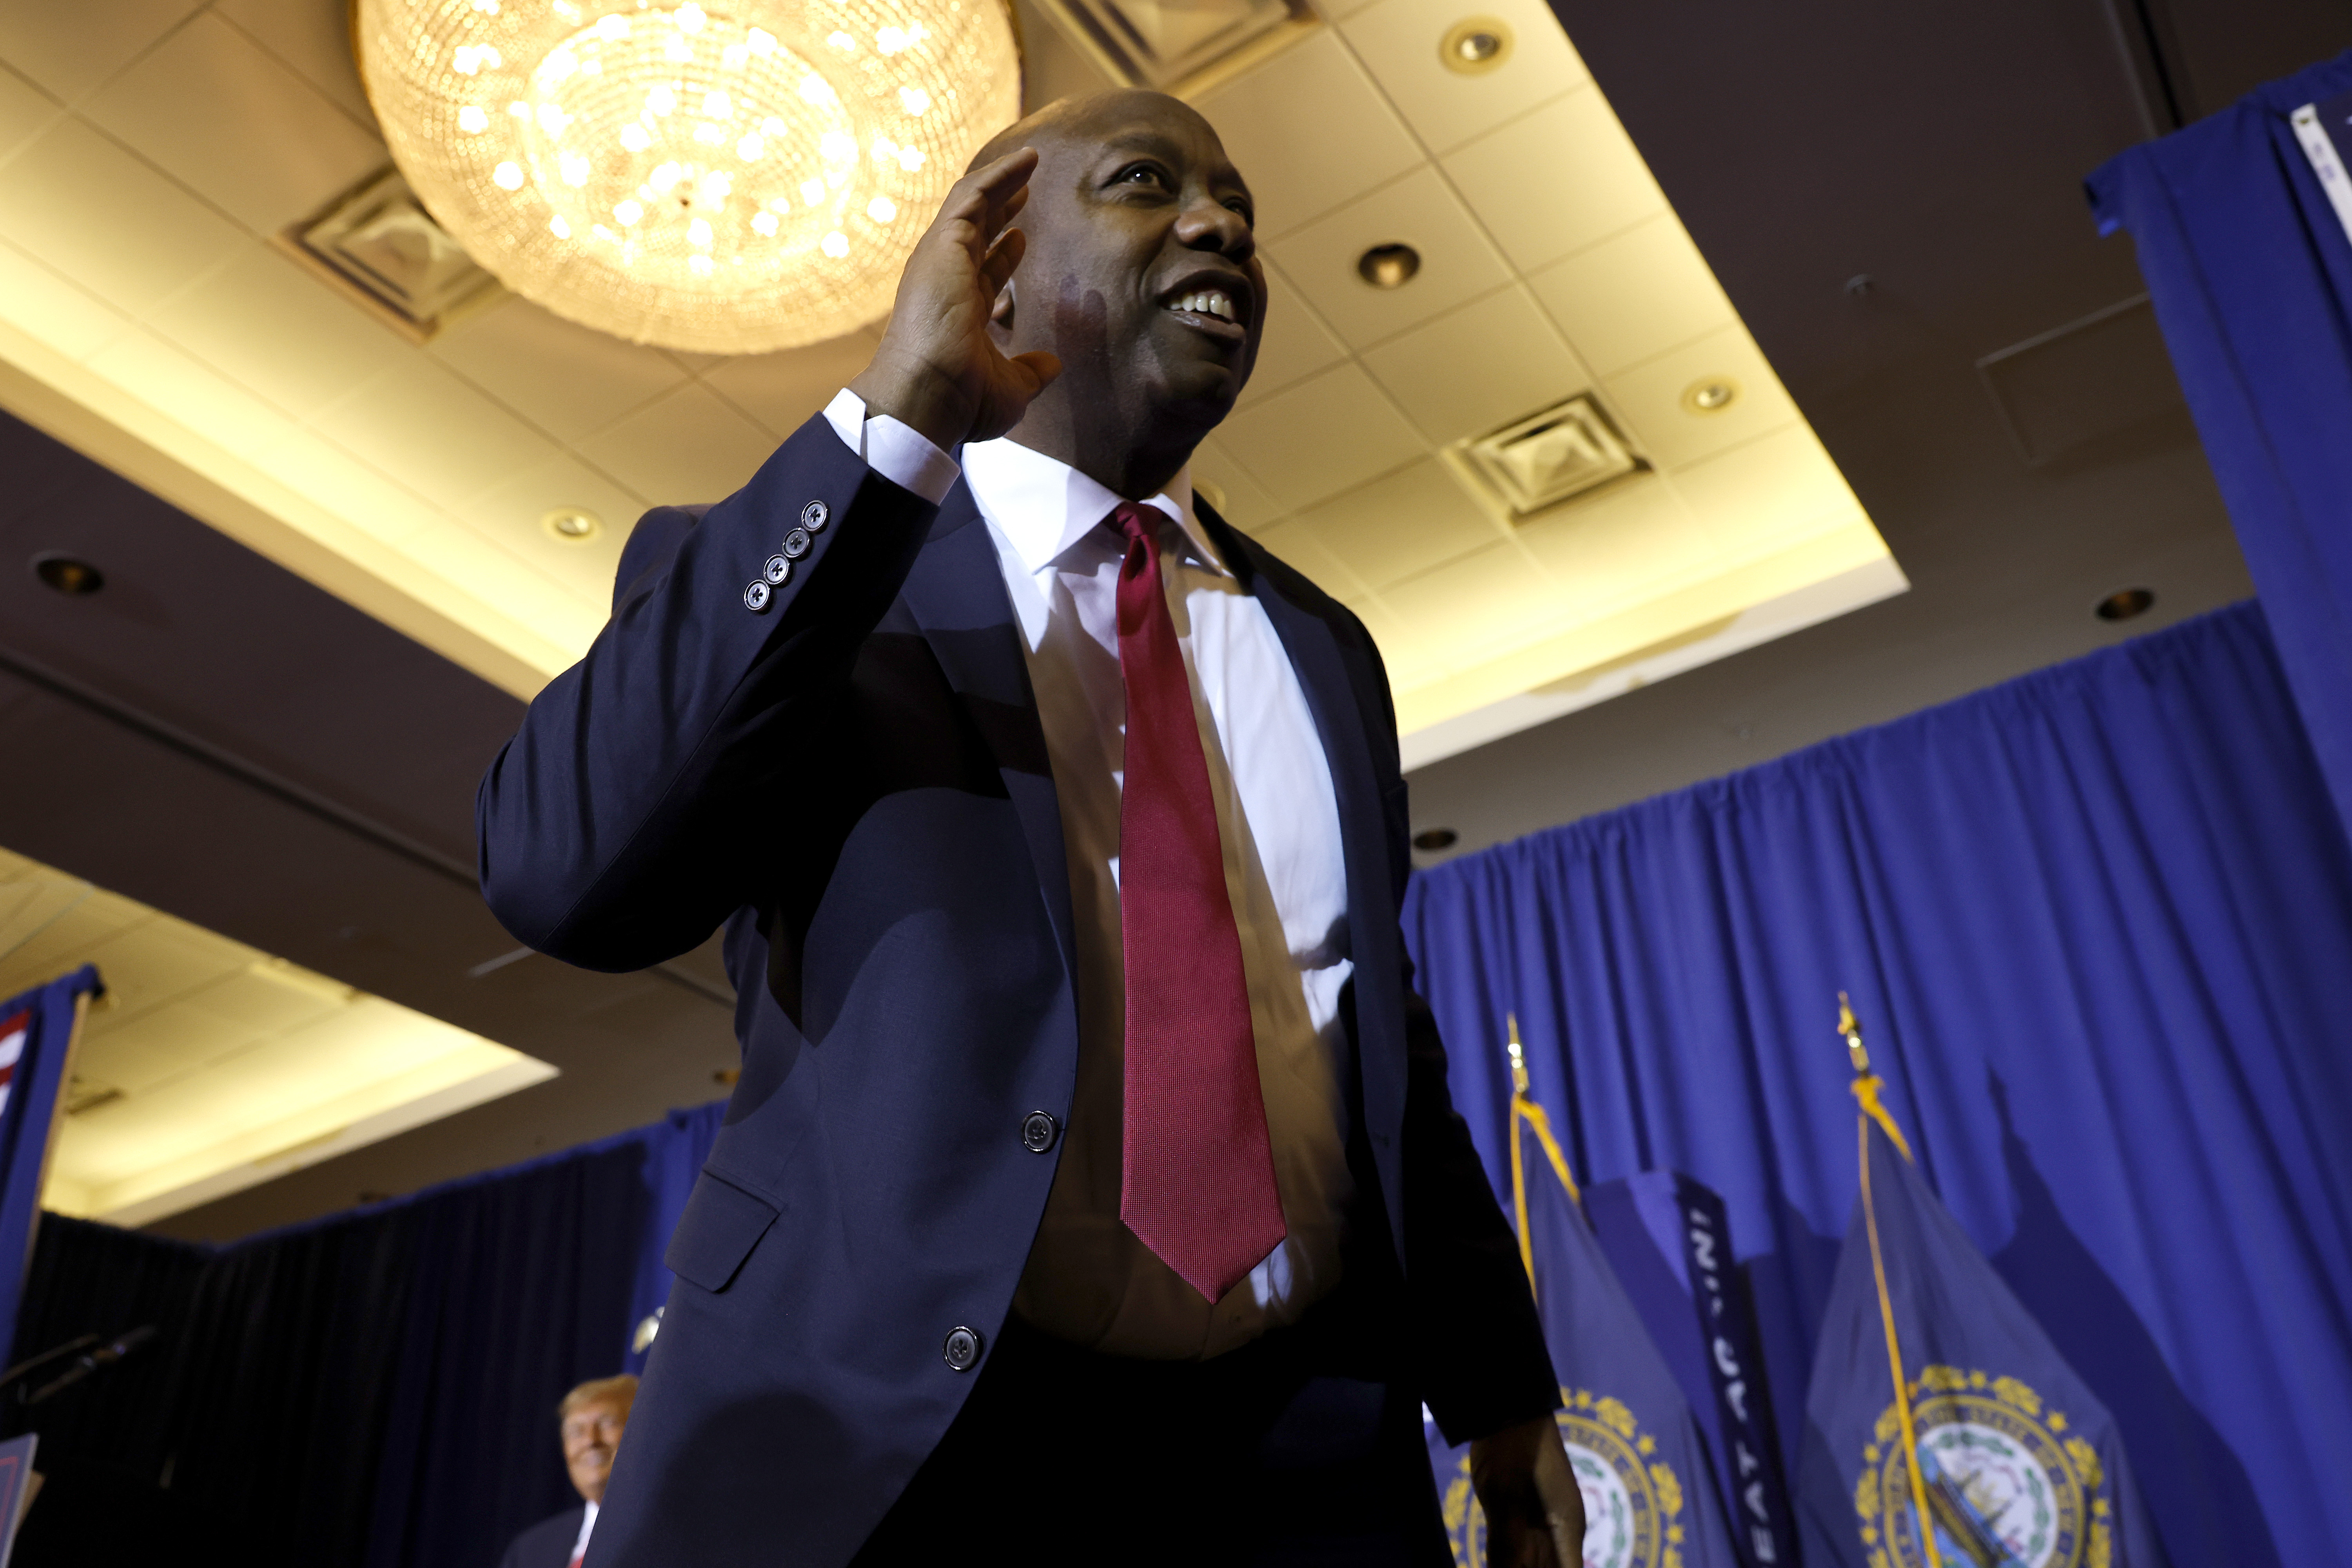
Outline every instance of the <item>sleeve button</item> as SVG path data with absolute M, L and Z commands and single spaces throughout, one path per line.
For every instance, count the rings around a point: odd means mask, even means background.
M 763 580 L 755 580 L 746 586 L 742 597 L 745 607 L 755 614 L 764 612 L 772 602 L 773 591 L 770 584 Z
M 957 1326 L 949 1331 L 942 1347 L 943 1357 L 950 1370 L 961 1373 L 970 1371 L 981 1359 L 983 1343 L 978 1331 L 964 1326 Z
M 796 561 L 806 555 L 812 546 L 812 540 L 808 531 L 796 527 L 785 535 L 782 546 L 782 554 L 788 559 Z
M 791 575 L 791 563 L 785 556 L 780 554 L 770 557 L 764 565 L 762 574 L 765 582 L 772 585 L 780 586 L 788 583 Z
M 800 514 L 801 526 L 811 533 L 821 531 L 829 521 L 829 510 L 826 503 L 819 500 L 813 500 L 804 506 Z

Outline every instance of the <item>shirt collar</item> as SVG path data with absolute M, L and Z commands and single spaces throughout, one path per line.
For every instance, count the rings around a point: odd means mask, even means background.
M 969 444 L 961 450 L 962 473 L 983 516 L 1004 536 L 1032 574 L 1045 570 L 1092 532 L 1122 500 L 1093 479 L 1061 461 L 1005 438 Z M 1160 492 L 1140 503 L 1158 509 L 1179 525 L 1185 553 L 1197 563 L 1218 574 L 1231 574 L 1195 514 L 1189 463 Z

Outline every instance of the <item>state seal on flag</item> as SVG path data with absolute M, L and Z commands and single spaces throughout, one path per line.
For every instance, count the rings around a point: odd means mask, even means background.
M 1572 1470 L 1579 1480 L 1586 1515 L 1583 1568 L 1681 1568 L 1685 1500 L 1682 1484 L 1671 1466 L 1654 1458 L 1656 1444 L 1622 1401 L 1588 1390 L 1563 1387 L 1557 1420 Z M 1486 1522 L 1471 1488 L 1468 1458 L 1463 1457 L 1442 1499 L 1444 1521 L 1458 1568 L 1486 1568 Z
M 2112 1555 L 2112 1530 L 2102 1467 L 2093 1445 L 2070 1432 L 2068 1419 L 2020 1379 L 1930 1364 L 1909 1387 L 1922 1484 L 1940 1559 L 1951 1568 L 2107 1568 Z M 1895 1406 L 1892 1401 L 1877 1419 L 1853 1499 L 1871 1568 L 1927 1568 Z

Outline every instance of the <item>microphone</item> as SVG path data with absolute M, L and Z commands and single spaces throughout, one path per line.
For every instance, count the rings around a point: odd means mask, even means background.
M 86 1351 L 75 1358 L 64 1372 L 24 1398 L 26 1406 L 36 1405 L 87 1378 L 99 1370 L 121 1362 L 157 1335 L 157 1327 L 152 1323 L 130 1330 L 110 1342 Z

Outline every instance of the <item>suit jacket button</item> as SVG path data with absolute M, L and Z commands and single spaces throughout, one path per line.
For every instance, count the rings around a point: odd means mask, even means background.
M 790 560 L 799 560 L 808 552 L 812 544 L 811 536 L 805 529 L 796 528 L 785 534 L 782 547 L 782 554 Z
M 948 1333 L 943 1345 L 943 1357 L 950 1369 L 960 1373 L 970 1371 L 981 1359 L 982 1345 L 982 1336 L 973 1329 L 958 1325 Z
M 780 586 L 789 582 L 791 572 L 791 562 L 785 557 L 779 554 L 770 557 L 764 565 L 762 574 L 767 583 Z
M 800 515 L 801 526 L 811 533 L 821 531 L 829 521 L 829 510 L 824 500 L 813 500 L 805 505 Z
M 756 613 L 762 613 L 768 608 L 772 597 L 772 589 L 770 584 L 763 580 L 755 580 L 747 585 L 743 593 L 743 602 L 747 609 Z
M 1024 1147 L 1033 1152 L 1043 1153 L 1050 1151 L 1057 1140 L 1060 1124 L 1050 1113 L 1036 1110 L 1026 1116 L 1021 1125 L 1021 1139 Z

